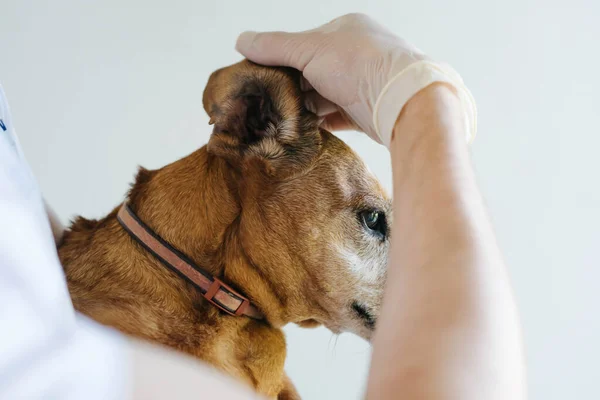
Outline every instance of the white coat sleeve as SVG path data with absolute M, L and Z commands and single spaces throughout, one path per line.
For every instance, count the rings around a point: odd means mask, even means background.
M 99 325 L 75 312 L 69 297 L 63 271 L 58 259 L 51 231 L 40 192 L 18 144 L 5 96 L 0 85 L 0 399 L 130 399 L 130 359 L 126 339 L 117 332 Z

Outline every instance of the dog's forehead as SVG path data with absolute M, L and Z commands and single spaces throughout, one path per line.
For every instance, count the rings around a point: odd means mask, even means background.
M 340 191 L 345 200 L 355 202 L 363 200 L 383 209 L 388 209 L 389 197 L 378 180 L 361 158 L 349 146 L 339 139 L 328 133 L 333 137 L 326 141 L 323 152 L 325 156 L 321 157 L 321 161 L 325 163 L 325 168 L 331 169 L 332 183 L 337 191 Z

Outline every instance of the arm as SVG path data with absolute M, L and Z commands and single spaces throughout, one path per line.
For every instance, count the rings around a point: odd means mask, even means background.
M 323 120 L 323 126 L 332 130 L 355 128 L 388 147 L 391 153 L 394 182 L 394 219 L 387 287 L 373 344 L 374 348 L 368 388 L 368 398 L 441 399 L 524 399 L 526 395 L 521 337 L 517 313 L 504 266 L 470 164 L 464 137 L 475 135 L 474 115 L 473 101 L 456 73 L 446 71 L 439 65 L 420 67 L 431 62 L 425 54 L 363 15 L 347 15 L 314 30 L 297 33 L 243 33 L 238 40 L 237 48 L 245 56 L 257 63 L 288 66 L 301 70 L 311 89 L 306 94 L 307 102 Z
M 212 398 L 219 399 L 248 400 L 261 398 L 247 387 L 207 365 L 182 353 L 177 352 L 135 339 L 130 339 L 129 344 L 132 363 L 131 375 L 132 393 L 131 400 L 193 399 Z
M 61 244 L 65 229 L 63 225 L 55 212 L 45 200 L 44 205 L 55 243 L 57 247 Z
M 397 121 L 390 150 L 392 158 L 394 187 L 394 227 L 385 299 L 374 343 L 374 351 L 368 390 L 369 398 L 378 399 L 395 398 L 399 392 L 407 399 L 525 399 L 525 384 L 520 332 L 516 309 L 503 262 L 473 174 L 465 143 L 461 106 L 451 88 L 438 84 L 426 88 L 409 101 Z

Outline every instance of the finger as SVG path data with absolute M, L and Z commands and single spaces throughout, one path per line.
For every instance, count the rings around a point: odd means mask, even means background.
M 236 50 L 250 60 L 263 65 L 284 66 L 292 67 L 301 71 L 303 71 L 307 64 L 311 61 L 319 47 L 319 43 L 314 43 L 316 37 L 309 32 L 290 33 L 284 32 L 267 32 L 263 33 L 251 32 L 244 32 L 238 38 L 236 45 Z
M 326 116 L 321 124 L 321 127 L 331 132 L 335 131 L 350 130 L 358 130 L 358 128 L 345 114 L 341 112 L 337 112 Z
M 304 93 L 304 101 L 307 108 L 318 116 L 321 117 L 326 116 L 330 114 L 338 112 L 339 110 L 338 106 L 334 103 L 326 99 L 322 96 L 317 93 L 317 92 L 313 90 Z

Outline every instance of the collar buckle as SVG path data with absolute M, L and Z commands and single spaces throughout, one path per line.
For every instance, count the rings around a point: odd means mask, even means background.
M 249 300 L 238 292 L 214 276 L 213 280 L 207 291 L 203 295 L 206 300 L 229 315 L 239 316 L 244 314 L 249 305 Z

